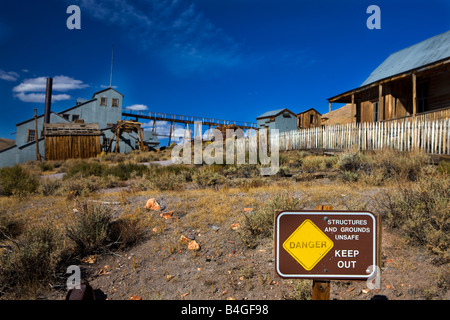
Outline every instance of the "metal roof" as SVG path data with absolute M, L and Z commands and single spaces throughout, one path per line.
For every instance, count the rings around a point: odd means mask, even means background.
M 366 80 L 362 83 L 361 87 L 391 76 L 395 75 L 433 63 L 446 58 L 450 57 L 450 30 L 409 47 L 392 54 L 380 65 L 376 68 Z
M 288 109 L 286 108 L 282 108 L 284 109 L 280 109 L 269 111 L 268 111 L 257 117 L 256 119 L 266 118 L 276 116 L 285 111 L 290 113 L 294 116 L 296 116 L 297 115 Z
M 276 110 L 268 111 L 257 117 L 257 119 L 260 118 L 268 117 L 273 116 L 275 116 L 284 110 L 285 109 L 278 109 Z

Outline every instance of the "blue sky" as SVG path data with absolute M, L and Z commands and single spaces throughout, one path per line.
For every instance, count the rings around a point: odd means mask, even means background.
M 256 117 L 267 111 L 286 107 L 297 113 L 313 107 L 325 114 L 328 110 L 327 98 L 359 86 L 380 63 L 392 53 L 450 29 L 450 0 L 411 1 L 389 0 L 306 1 L 292 0 L 78 0 L 11 1 L 0 0 L 0 137 L 14 139 L 15 124 L 32 117 L 34 108 L 43 114 L 43 77 L 54 77 L 52 111 L 60 111 L 74 105 L 77 98 L 91 98 L 93 93 L 109 85 L 111 48 L 114 43 L 114 65 L 113 86 L 124 95 L 124 107 L 140 105 L 150 111 L 232 120 L 256 122 Z M 81 8 L 81 30 L 70 30 L 66 27 L 67 7 L 74 4 Z M 370 30 L 366 27 L 367 7 L 374 4 L 381 8 L 381 30 Z

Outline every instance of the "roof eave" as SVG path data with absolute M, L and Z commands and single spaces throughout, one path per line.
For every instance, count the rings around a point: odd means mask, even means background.
M 412 75 L 412 73 L 416 73 L 424 71 L 444 65 L 450 63 L 450 57 L 446 58 L 430 64 L 413 69 L 408 70 L 404 72 L 387 77 L 354 89 L 345 92 L 335 96 L 327 99 L 330 102 L 338 102 L 347 103 L 351 101 L 343 100 L 342 99 L 351 95 L 352 94 L 360 92 L 381 84 L 392 81 L 396 80 Z

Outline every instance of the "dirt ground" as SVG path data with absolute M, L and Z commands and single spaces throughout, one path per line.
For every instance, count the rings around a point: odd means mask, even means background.
M 195 215 L 191 208 L 180 210 L 179 202 L 194 196 L 202 197 L 200 192 L 190 195 L 187 191 L 182 194 L 173 192 L 156 194 L 149 193 L 129 196 L 129 202 L 136 206 L 144 206 L 147 198 L 155 197 L 168 210 L 175 208 L 173 216 L 169 219 L 161 219 L 155 230 L 150 230 L 145 240 L 129 249 L 99 254 L 87 257 L 80 264 L 83 274 L 98 294 L 98 298 L 110 300 L 128 300 L 132 297 L 139 297 L 145 300 L 195 300 L 199 299 L 212 300 L 261 300 L 302 299 L 310 297 L 312 280 L 287 280 L 274 277 L 274 260 L 272 239 L 260 239 L 256 248 L 248 248 L 241 239 L 239 232 L 230 228 L 235 222 L 242 223 L 242 211 L 248 204 L 245 192 L 232 192 L 225 194 L 220 191 L 210 191 L 226 199 L 234 199 L 230 203 L 223 201 L 222 205 L 223 215 L 221 219 L 202 220 L 198 221 L 189 217 Z M 381 289 L 368 290 L 365 281 L 331 281 L 331 299 L 344 300 L 368 300 L 376 296 L 381 296 L 391 300 L 401 300 L 434 299 L 445 300 L 450 298 L 447 288 L 449 270 L 448 264 L 440 265 L 435 256 L 422 247 L 411 247 L 394 231 L 383 228 L 382 237 L 382 266 Z M 195 240 L 201 246 L 199 251 L 188 250 L 180 241 L 181 234 Z M 64 299 L 66 294 L 64 289 L 52 290 L 45 298 L 50 299 Z M 347 194 L 340 194 L 341 198 L 355 197 L 367 191 L 352 190 Z M 117 194 L 104 192 L 104 199 L 114 201 Z M 310 185 L 331 184 L 333 182 L 317 180 Z M 327 195 L 318 195 L 315 200 L 319 201 Z M 149 212 L 147 214 L 159 216 L 159 212 Z M 260 198 L 267 198 L 267 194 L 261 193 Z M 365 209 L 371 210 L 370 202 Z M 332 201 L 337 201 L 334 193 Z M 338 188 L 337 193 L 344 192 Z

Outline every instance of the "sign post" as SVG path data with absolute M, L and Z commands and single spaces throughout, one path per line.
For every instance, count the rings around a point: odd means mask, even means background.
M 374 278 L 379 266 L 380 254 L 381 228 L 378 215 L 365 211 L 334 211 L 328 206 L 317 206 L 318 210 L 302 211 L 278 211 L 275 216 L 274 235 L 275 274 L 283 278 L 290 279 L 313 279 L 313 299 L 329 299 L 330 293 L 330 280 L 368 280 Z

